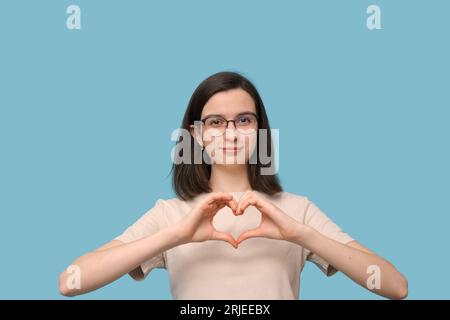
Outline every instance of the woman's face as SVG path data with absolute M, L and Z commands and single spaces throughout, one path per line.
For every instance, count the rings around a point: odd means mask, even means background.
M 210 98 L 203 108 L 201 115 L 201 119 L 203 120 L 201 134 L 202 143 L 211 160 L 211 164 L 224 164 L 228 165 L 239 164 L 247 164 L 256 146 L 258 124 L 257 124 L 255 103 L 250 95 L 244 89 L 231 89 L 233 90 L 224 91 L 217 93 Z M 229 120 L 235 120 L 231 123 Z

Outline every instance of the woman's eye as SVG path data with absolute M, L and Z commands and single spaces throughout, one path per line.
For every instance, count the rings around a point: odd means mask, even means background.
M 210 119 L 209 124 L 212 126 L 219 126 L 221 125 L 223 121 L 220 119 Z
M 248 117 L 242 117 L 238 119 L 238 123 L 244 125 L 248 125 L 251 121 L 252 120 Z

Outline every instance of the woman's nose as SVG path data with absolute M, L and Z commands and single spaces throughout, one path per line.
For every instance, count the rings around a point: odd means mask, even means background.
M 225 136 L 227 139 L 231 139 L 235 140 L 237 136 L 236 132 L 236 128 L 233 124 L 233 126 L 227 126 L 226 130 L 225 131 Z
M 232 128 L 236 129 L 236 124 L 234 120 L 228 120 L 227 123 L 226 129 Z M 234 124 L 232 125 L 234 126 L 230 127 L 230 123 Z

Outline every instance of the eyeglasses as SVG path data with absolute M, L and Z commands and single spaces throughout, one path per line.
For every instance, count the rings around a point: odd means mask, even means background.
M 243 113 L 238 115 L 232 120 L 227 120 L 221 116 L 217 115 L 212 115 L 208 116 L 201 120 L 205 127 L 205 130 L 207 130 L 214 136 L 221 136 L 226 131 L 229 122 L 233 122 L 235 128 L 242 134 L 252 134 L 257 127 L 258 121 L 256 114 L 252 113 Z

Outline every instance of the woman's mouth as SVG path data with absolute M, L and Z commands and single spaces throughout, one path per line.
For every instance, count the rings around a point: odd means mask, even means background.
M 223 151 L 228 152 L 236 152 L 242 149 L 242 147 L 228 147 L 226 148 L 222 148 Z

